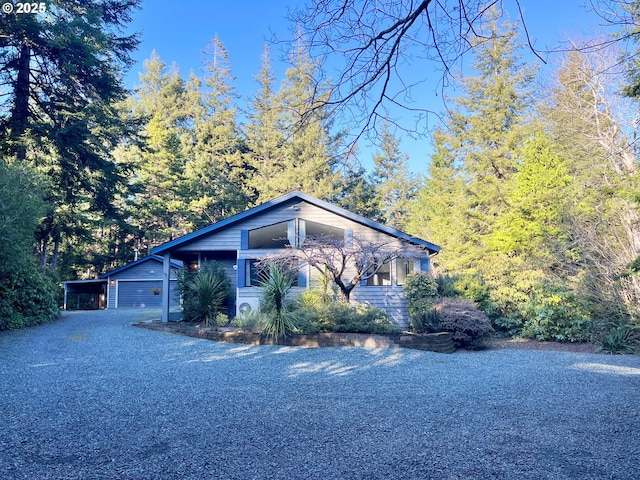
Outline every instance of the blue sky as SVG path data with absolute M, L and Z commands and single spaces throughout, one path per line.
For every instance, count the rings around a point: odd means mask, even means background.
M 191 0 L 184 2 L 161 0 L 144 0 L 140 11 L 136 12 L 130 29 L 142 33 L 142 42 L 139 49 L 133 56 L 136 62 L 125 79 L 128 87 L 135 87 L 144 60 L 150 57 L 152 51 L 156 50 L 162 60 L 168 64 L 177 64 L 183 77 L 187 77 L 191 70 L 200 75 L 202 66 L 202 51 L 216 33 L 227 49 L 238 93 L 245 99 L 250 96 L 258 89 L 253 77 L 259 72 L 260 60 L 265 42 L 269 40 L 272 32 L 283 38 L 291 38 L 290 25 L 286 20 L 287 10 L 303 3 L 292 0 Z M 568 38 L 587 38 L 600 30 L 599 26 L 602 22 L 594 13 L 587 10 L 588 0 L 520 0 L 534 47 L 542 49 L 556 47 Z M 417 173 L 425 173 L 431 141 L 428 137 L 416 140 L 410 139 L 404 135 L 402 147 L 410 156 L 410 168 Z M 361 145 L 363 164 L 368 165 L 373 151 L 365 145 Z M 513 0 L 504 0 L 512 19 L 516 17 L 517 11 Z M 434 109 L 441 110 L 440 99 L 434 95 L 430 99 Z M 276 63 L 276 73 L 281 79 L 285 67 Z M 276 62 L 280 47 L 274 46 L 271 51 Z M 550 68 L 540 64 L 542 70 Z

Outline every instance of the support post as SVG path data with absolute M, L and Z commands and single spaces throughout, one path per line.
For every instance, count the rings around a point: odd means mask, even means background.
M 166 253 L 163 257 L 163 270 L 162 307 L 162 316 L 161 318 L 162 322 L 169 322 L 170 304 L 170 276 L 171 272 L 170 265 L 171 261 L 170 254 Z

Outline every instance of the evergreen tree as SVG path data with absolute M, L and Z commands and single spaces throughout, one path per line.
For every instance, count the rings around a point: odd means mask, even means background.
M 473 249 L 472 232 L 466 227 L 466 218 L 470 209 L 469 198 L 466 193 L 467 188 L 458 171 L 455 147 L 449 142 L 455 142 L 455 138 L 448 135 L 444 129 L 439 129 L 433 133 L 434 150 L 429 163 L 423 186 L 419 188 L 415 201 L 411 203 L 408 231 L 422 238 L 427 238 L 431 241 L 446 248 L 444 252 L 434 258 L 434 267 L 438 268 L 444 262 L 445 269 L 451 271 L 461 271 L 469 268 L 468 252 Z
M 571 181 L 567 164 L 560 156 L 546 135 L 539 133 L 526 142 L 524 147 L 520 150 L 520 164 L 514 179 L 513 186 L 508 198 L 509 209 L 499 218 L 492 236 L 495 250 L 510 255 L 525 255 L 536 268 L 549 268 L 565 255 L 567 248 L 567 213 L 569 204 L 568 199 Z
M 245 210 L 252 195 L 247 185 L 248 170 L 242 154 L 243 142 L 237 122 L 237 110 L 234 103 L 237 97 L 232 84 L 233 80 L 227 52 L 222 43 L 216 35 L 205 51 L 207 57 L 205 69 L 207 75 L 204 80 L 205 93 L 201 93 L 198 89 L 200 82 L 192 81 L 189 107 L 194 110 L 193 121 L 193 132 L 194 140 L 185 174 L 189 187 L 189 209 L 194 215 L 194 225 L 198 228 Z
M 286 133 L 282 117 L 282 108 L 278 100 L 274 87 L 275 78 L 273 73 L 271 59 L 268 45 L 265 44 L 264 51 L 261 57 L 261 69 L 256 78 L 260 88 L 249 103 L 248 121 L 245 127 L 245 134 L 247 150 L 245 158 L 252 171 L 252 175 L 248 182 L 255 193 L 254 202 L 256 202 L 260 194 L 260 200 L 266 201 L 271 193 L 271 187 L 263 194 L 268 182 L 282 173 L 283 167 L 286 163 L 285 158 Z
M 48 253 L 52 252 L 51 265 L 55 270 L 62 241 L 81 232 L 99 215 L 114 215 L 112 200 L 117 186 L 124 178 L 109 154 L 120 139 L 128 134 L 128 126 L 118 114 L 114 104 L 126 95 L 121 76 L 131 62 L 129 56 L 138 44 L 137 36 L 120 34 L 138 4 L 138 0 L 120 0 L 107 2 L 92 0 L 47 2 L 46 12 L 26 15 L 14 13 L 0 15 L 0 102 L 0 149 L 7 155 L 14 155 L 17 161 L 34 165 L 49 181 L 48 211 L 38 230 L 42 266 L 49 264 Z
M 135 96 L 130 99 L 130 106 L 135 115 L 146 119 L 142 130 L 144 145 L 123 145 L 117 154 L 120 163 L 126 166 L 133 174 L 130 182 L 132 193 L 129 199 L 129 210 L 130 222 L 137 227 L 137 248 L 144 254 L 157 245 L 187 233 L 193 228 L 187 217 L 186 187 L 184 177 L 186 158 L 183 144 L 188 121 L 188 113 L 185 103 L 185 86 L 176 67 L 169 69 L 154 51 L 151 58 L 144 62 L 144 72 L 140 74 L 140 85 Z
M 299 190 L 322 199 L 332 199 L 339 176 L 335 171 L 338 161 L 339 138 L 331 134 L 331 122 L 325 109 L 320 108 L 316 96 L 314 77 L 318 68 L 311 62 L 305 49 L 299 46 L 294 53 L 293 66 L 286 71 L 286 78 L 276 96 L 272 96 L 270 86 L 271 78 L 268 57 L 263 57 L 263 69 L 258 79 L 262 86 L 261 91 L 254 99 L 250 124 L 248 128 L 248 148 L 258 145 L 257 155 L 253 157 L 252 166 L 256 170 L 252 186 L 257 190 L 259 203 L 293 190 Z
M 517 32 L 513 24 L 507 23 L 501 26 L 494 22 L 489 25 L 485 41 L 478 45 L 472 65 L 477 72 L 476 76 L 468 77 L 463 80 L 464 95 L 452 101 L 455 106 L 444 128 L 434 135 L 436 148 L 426 183 L 413 210 L 422 211 L 420 223 L 426 227 L 419 227 L 414 218 L 411 228 L 417 233 L 419 228 L 425 228 L 434 235 L 429 238 L 442 245 L 447 253 L 438 260 L 446 270 L 475 271 L 491 270 L 493 261 L 487 255 L 491 248 L 491 239 L 499 218 L 509 209 L 508 199 L 518 167 L 518 160 L 515 154 L 525 135 L 525 117 L 533 75 L 531 70 L 522 66 L 517 55 Z
M 385 123 L 379 140 L 382 145 L 381 150 L 373 158 L 375 166 L 373 174 L 373 180 L 375 184 L 375 200 L 377 204 L 377 208 L 381 213 L 381 221 L 388 225 L 401 230 L 406 226 L 410 204 L 417 192 L 418 184 L 416 177 L 408 171 L 408 154 L 400 152 L 400 142 L 389 129 L 389 125 Z
M 332 202 L 354 213 L 375 221 L 379 221 L 382 215 L 376 197 L 376 189 L 374 183 L 364 167 L 357 162 L 352 160 L 351 162 L 346 162 L 342 169 L 336 190 L 336 194 L 332 200 Z

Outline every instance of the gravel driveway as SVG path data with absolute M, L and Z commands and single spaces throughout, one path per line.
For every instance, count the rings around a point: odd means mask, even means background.
M 5 479 L 449 479 L 637 479 L 640 471 L 640 356 L 620 356 L 550 351 L 502 350 L 447 355 L 409 350 L 369 350 L 357 348 L 310 349 L 223 344 L 130 327 L 132 321 L 140 318 L 140 311 L 69 312 L 60 322 L 17 331 L 0 332 L 0 478 Z

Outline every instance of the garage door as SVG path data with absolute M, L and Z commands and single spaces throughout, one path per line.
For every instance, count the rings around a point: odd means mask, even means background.
M 127 307 L 143 307 L 160 308 L 162 300 L 162 280 L 136 281 L 121 281 L 118 282 L 118 295 L 117 304 L 118 308 Z

